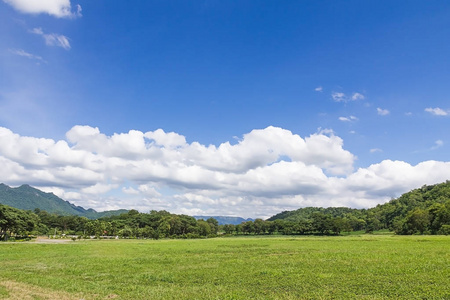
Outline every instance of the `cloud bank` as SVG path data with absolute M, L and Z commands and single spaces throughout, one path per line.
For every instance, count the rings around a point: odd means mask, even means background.
M 187 143 L 185 137 L 175 132 L 166 132 L 161 129 L 145 132 L 133 130 L 108 136 L 91 126 L 75 126 L 66 133 L 66 139 L 57 141 L 50 139 L 21 136 L 6 128 L 0 127 L 0 182 L 12 185 L 27 183 L 54 193 L 78 205 L 99 210 L 122 208 L 134 208 L 144 211 L 164 209 L 177 213 L 195 214 L 236 215 L 247 217 L 267 217 L 284 210 L 290 210 L 306 206 L 326 206 L 372 207 L 417 186 L 445 181 L 450 178 L 450 162 L 426 161 L 413 166 L 405 162 L 386 160 L 368 167 L 354 170 L 355 155 L 344 149 L 342 139 L 328 130 L 318 132 L 304 138 L 285 129 L 273 127 L 252 130 L 235 143 L 225 142 L 219 145 L 203 145 L 197 142 Z

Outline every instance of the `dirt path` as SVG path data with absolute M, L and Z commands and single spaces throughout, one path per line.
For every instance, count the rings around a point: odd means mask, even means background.
M 58 243 L 63 243 L 72 242 L 72 240 L 70 239 L 50 239 L 47 237 L 38 236 L 33 242 L 36 243 L 47 243 L 51 244 Z

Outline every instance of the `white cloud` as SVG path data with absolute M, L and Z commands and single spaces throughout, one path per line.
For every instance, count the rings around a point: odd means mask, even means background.
M 64 48 L 65 50 L 69 50 L 71 47 L 69 40 L 66 36 L 57 34 L 55 33 L 48 34 L 44 33 L 42 29 L 40 28 L 35 28 L 30 31 L 30 32 L 35 34 L 40 35 L 44 38 L 46 45 L 51 46 L 56 46 Z
M 169 148 L 186 146 L 186 142 L 185 137 L 184 137 L 173 132 L 167 133 L 166 133 L 161 129 L 159 129 L 153 132 L 148 132 L 144 135 L 146 138 L 151 139 L 155 142 L 156 145 L 165 147 Z
M 332 96 L 333 100 L 337 102 L 347 102 L 347 98 L 345 94 L 341 92 L 333 92 L 331 96 Z
M 97 183 L 97 184 L 89 186 L 90 187 L 82 188 L 81 191 L 82 193 L 91 194 L 103 194 L 108 192 L 118 187 L 118 185 L 116 184 L 107 184 Z
M 146 211 L 153 209 L 165 209 L 175 213 L 238 215 L 246 217 L 268 217 L 282 210 L 294 209 L 304 206 L 336 206 L 369 207 L 386 201 L 412 188 L 444 181 L 450 178 L 450 162 L 427 161 L 414 166 L 404 162 L 389 160 L 353 171 L 353 166 L 356 156 L 344 149 L 342 139 L 329 130 L 323 130 L 304 138 L 285 129 L 270 126 L 264 129 L 256 129 L 246 134 L 236 143 L 225 142 L 219 145 L 204 145 L 197 142 L 187 143 L 185 137 L 173 132 L 165 132 L 161 129 L 145 132 L 131 130 L 127 133 L 117 133 L 110 136 L 104 134 L 97 128 L 86 126 L 75 126 L 66 133 L 67 140 L 56 140 L 22 136 L 0 126 L 0 182 L 12 185 L 27 183 L 51 191 L 78 205 L 99 210 L 122 208 L 134 208 Z M 436 146 L 443 146 L 443 141 L 436 141 Z M 372 154 L 379 149 L 371 149 Z
M 355 192 L 361 192 L 365 197 L 372 196 L 385 197 L 389 195 L 395 197 L 402 193 L 414 188 L 420 187 L 425 184 L 431 184 L 446 181 L 450 175 L 450 162 L 426 161 L 418 164 L 414 166 L 402 161 L 397 161 L 385 160 L 380 163 L 371 165 L 367 168 L 362 168 L 347 177 L 346 184 L 348 189 Z
M 53 34 L 47 34 L 43 35 L 44 39 L 45 39 L 46 45 L 53 46 L 58 46 L 64 48 L 65 50 L 69 50 L 71 47 L 67 37 L 63 35 Z
M 355 94 L 354 92 L 351 98 L 352 101 L 363 100 L 365 99 L 365 96 L 363 94 L 356 92 Z
M 34 60 L 35 60 L 46 63 L 46 61 L 40 56 L 32 54 L 27 52 L 22 49 L 10 49 L 10 52 L 16 55 L 28 58 Z
M 390 112 L 390 111 L 386 109 L 377 108 L 377 111 L 378 115 L 385 116 L 391 113 Z
M 149 197 L 154 197 L 152 198 L 159 197 L 162 195 L 155 189 L 155 187 L 150 184 L 143 184 L 145 185 L 140 185 L 138 189 L 141 192 L 145 195 Z
M 132 187 L 122 187 L 122 190 L 125 194 L 138 195 L 139 193 L 140 192 Z
M 347 122 L 357 121 L 358 119 L 358 118 L 354 116 L 350 116 L 348 117 L 340 117 L 338 118 L 340 121 Z
M 383 149 L 376 148 L 372 148 L 371 150 L 370 148 L 370 153 L 384 152 L 381 150 Z
M 343 93 L 341 92 L 333 92 L 331 95 L 333 100 L 336 102 L 343 102 L 345 103 L 351 101 L 364 100 L 365 98 L 365 96 L 363 94 L 356 92 L 351 95 L 351 97 L 349 97 Z
M 43 35 L 44 33 L 42 29 L 43 28 L 32 28 L 34 29 L 30 30 L 30 32 L 38 35 Z
M 438 107 L 434 108 L 426 108 L 425 111 L 437 116 L 446 116 L 450 115 L 450 111 L 446 110 L 448 111 L 442 109 Z
M 443 146 L 444 144 L 445 143 L 441 140 L 437 140 L 436 142 L 435 140 L 435 144 L 432 148 L 431 146 L 431 150 L 435 150 Z
M 315 88 L 315 91 L 318 92 L 322 92 L 323 91 L 323 87 L 321 86 L 319 86 Z
M 80 5 L 76 5 L 76 11 L 72 11 L 70 0 L 2 0 L 6 3 L 10 5 L 15 9 L 23 13 L 34 14 L 38 14 L 43 13 L 48 14 L 54 16 L 58 18 L 70 18 L 81 17 L 81 12 L 82 10 Z

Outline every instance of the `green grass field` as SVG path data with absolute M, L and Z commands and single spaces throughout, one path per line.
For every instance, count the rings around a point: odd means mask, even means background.
M 425 236 L 353 235 L 340 237 L 254 237 L 220 238 L 201 240 L 114 240 L 80 241 L 57 244 L 17 243 L 0 243 L 0 299 L 256 299 L 450 299 L 450 236 Z

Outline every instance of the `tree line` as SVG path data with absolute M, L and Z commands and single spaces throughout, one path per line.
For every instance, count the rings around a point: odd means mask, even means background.
M 172 214 L 166 211 L 152 211 L 148 213 L 141 213 L 135 210 L 116 216 L 112 216 L 93 220 L 78 216 L 62 216 L 37 209 L 33 212 L 21 210 L 0 204 L 0 226 L 3 240 L 8 235 L 59 235 L 63 234 L 70 235 L 103 237 L 101 236 L 118 236 L 124 238 L 150 238 L 154 239 L 165 238 L 190 238 L 213 237 L 218 234 L 239 235 L 282 234 L 286 235 L 297 234 L 319 234 L 324 235 L 339 234 L 343 231 L 363 230 L 363 221 L 355 218 L 334 217 L 320 213 L 315 213 L 310 220 L 299 222 L 280 220 L 270 221 L 259 219 L 244 222 L 238 225 L 219 225 L 217 219 L 211 218 L 205 220 L 183 215 Z
M 382 229 L 387 229 L 398 234 L 450 234 L 450 181 L 441 184 L 423 187 L 407 193 L 382 205 L 369 209 L 331 208 L 302 208 L 295 211 L 283 212 L 266 220 L 259 219 L 244 222 L 238 225 L 219 225 L 217 220 L 213 218 L 197 220 L 192 216 L 172 214 L 166 211 L 151 211 L 147 213 L 141 213 L 135 210 L 129 211 L 120 215 L 104 217 L 96 220 L 92 220 L 78 216 L 63 216 L 36 209 L 32 211 L 25 211 L 0 204 L 0 241 L 12 236 L 43 235 L 59 235 L 63 234 L 84 237 L 118 236 L 124 238 L 192 238 L 213 237 L 218 234 L 237 235 L 253 235 L 276 234 L 290 235 L 297 234 L 338 235 L 343 232 L 358 231 L 362 230 L 368 233 Z
M 166 211 L 152 211 L 149 213 L 141 213 L 135 210 L 116 216 L 106 217 L 95 220 L 91 220 L 85 217 L 75 216 L 63 216 L 37 209 L 33 211 L 26 211 L 14 208 L 4 205 L 0 205 L 0 240 L 4 240 L 11 236 L 16 236 L 23 237 L 29 235 L 74 235 L 82 237 L 92 237 L 118 236 L 124 238 L 150 238 L 154 239 L 165 238 L 194 238 L 209 237 L 217 235 L 219 228 L 217 220 L 210 218 L 206 220 L 197 220 L 193 217 L 185 215 L 180 215 L 172 214 Z

